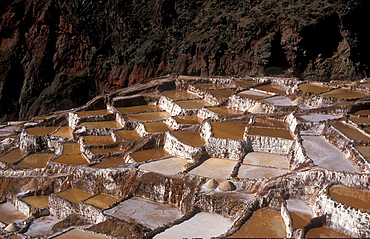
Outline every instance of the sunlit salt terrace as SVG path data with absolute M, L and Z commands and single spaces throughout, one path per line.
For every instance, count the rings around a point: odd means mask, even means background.
M 291 78 L 251 78 L 217 77 L 211 78 L 173 75 L 149 81 L 138 88 L 134 86 L 99 96 L 84 106 L 18 123 L 0 124 L 0 184 L 4 185 L 0 190 L 0 237 L 20 236 L 24 238 L 116 238 L 124 232 L 138 238 L 252 238 L 291 238 L 300 235 L 304 237 L 370 237 L 370 230 L 367 223 L 369 210 L 370 136 L 370 113 L 369 90 L 345 83 L 340 86 L 327 82 L 309 82 Z

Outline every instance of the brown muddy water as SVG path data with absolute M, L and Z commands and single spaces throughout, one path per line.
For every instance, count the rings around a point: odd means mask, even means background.
M 203 120 L 197 116 L 193 115 L 186 115 L 182 116 L 178 115 L 180 116 L 173 116 L 173 117 L 178 123 L 183 124 L 197 124 L 202 122 Z
M 293 138 L 289 130 L 285 129 L 277 128 L 259 127 L 251 127 L 248 132 L 247 135 L 261 136 L 272 137 L 282 138 L 285 139 L 292 140 Z
M 337 201 L 345 203 L 355 208 L 365 210 L 369 212 L 370 212 L 370 191 L 368 190 L 364 190 L 347 187 L 340 185 L 334 185 L 330 188 L 329 192 L 331 197 Z
M 191 93 L 185 90 L 171 90 L 169 91 L 164 91 L 161 93 L 162 95 L 167 97 L 171 99 L 177 100 L 182 99 L 196 99 L 201 98 L 198 95 Z
M 80 148 L 80 144 L 78 143 L 64 143 L 63 145 L 63 149 L 62 154 L 76 154 L 81 153 Z
M 196 131 L 190 131 L 186 130 L 182 131 L 174 131 L 170 133 L 182 142 L 188 145 L 190 145 L 194 147 L 201 147 L 206 143 L 204 139 L 200 134 L 200 133 Z
M 144 124 L 145 128 L 147 132 L 164 132 L 173 130 L 165 123 L 163 122 L 147 122 L 145 123 Z
M 117 110 L 124 114 L 136 113 L 143 112 L 158 111 L 162 111 L 164 110 L 160 107 L 156 105 L 137 105 L 139 106 L 123 107 L 116 107 Z
M 78 229 L 72 229 L 62 234 L 52 238 L 57 239 L 108 239 L 108 237 L 90 232 L 83 231 Z
M 325 226 L 324 227 L 314 228 L 309 230 L 306 235 L 306 238 L 352 238 L 348 236 L 335 230 Z
M 138 139 L 141 137 L 140 134 L 138 134 L 136 130 L 120 130 L 116 131 L 119 136 L 120 137 L 125 140 L 128 141 L 130 141 Z
M 359 140 L 370 141 L 370 136 L 363 133 L 353 126 L 350 125 L 346 123 L 339 121 L 335 121 L 337 122 L 330 122 L 330 126 L 331 125 L 337 129 L 349 138 L 353 140 Z
M 214 90 L 210 90 L 211 94 L 219 96 L 226 98 L 228 98 L 235 93 L 235 90 L 225 90 L 227 89 L 223 90 L 216 89 Z
M 254 87 L 254 89 L 258 89 L 259 90 L 268 92 L 276 94 L 285 95 L 286 93 L 286 91 L 282 89 L 280 85 L 272 84 L 266 84 L 268 85 L 257 86 L 259 87 Z
M 111 113 L 106 109 L 103 109 L 99 110 L 94 110 L 86 111 L 74 112 L 81 117 L 86 117 L 101 116 L 106 115 Z
M 93 196 L 93 194 L 79 189 L 73 188 L 69 188 L 65 190 L 57 193 L 55 194 L 65 199 L 70 202 L 77 203 L 79 203 L 88 198 L 92 196 Z
M 94 196 L 84 201 L 84 203 L 93 205 L 94 206 L 103 209 L 105 209 L 118 202 L 120 199 L 111 195 L 101 193 L 99 194 Z
M 44 168 L 49 160 L 55 156 L 55 154 L 31 154 L 25 158 L 19 163 L 17 165 L 18 167 L 23 168 Z
M 166 151 L 162 148 L 156 148 L 154 149 L 153 149 L 137 151 L 133 153 L 131 153 L 131 157 L 137 162 L 142 162 L 147 161 L 153 159 L 159 159 L 169 155 L 167 151 Z
M 96 148 L 90 149 L 92 153 L 97 155 L 98 154 L 102 154 L 113 153 L 121 151 L 120 147 L 117 147 L 113 148 Z
M 99 163 L 90 167 L 94 168 L 110 168 L 115 167 L 126 164 L 126 162 L 125 158 L 121 157 L 115 157 L 111 158 L 105 158 Z
M 286 232 L 285 225 L 280 213 L 271 210 L 265 209 L 260 209 L 255 211 L 251 217 L 245 222 L 239 230 L 227 238 L 286 238 Z
M 304 93 L 311 93 L 318 94 L 329 90 L 333 88 L 333 87 L 328 86 L 324 85 L 311 84 L 306 83 L 302 84 L 301 84 L 298 86 L 300 90 Z
M 347 99 L 357 99 L 369 96 L 370 94 L 365 93 L 360 91 L 349 90 L 343 89 L 334 89 L 336 90 L 331 90 L 331 91 L 320 94 L 321 97 L 326 98 L 330 98 Z
M 133 114 L 127 115 L 127 118 L 132 121 L 137 122 L 157 121 L 168 119 L 171 115 L 169 113 L 165 112 L 146 112 L 148 113 Z
M 277 128 L 286 128 L 287 126 L 285 122 L 284 121 L 270 118 L 262 118 L 259 117 L 255 118 L 255 121 L 252 126 L 268 127 Z
M 354 115 L 355 115 L 370 116 L 370 109 L 366 110 L 360 110 L 354 113 Z
M 25 197 L 21 199 L 23 201 L 29 205 L 34 208 L 42 209 L 48 207 L 49 196 L 44 195 L 40 195 L 38 196 L 31 196 Z
M 11 164 L 16 162 L 22 157 L 26 155 L 27 155 L 27 153 L 22 151 L 18 148 L 16 149 L 14 149 L 6 154 L 0 157 L 0 161 L 2 162 L 9 163 Z
M 207 109 L 213 112 L 226 116 L 226 115 L 230 115 L 243 114 L 243 111 L 236 110 L 224 107 L 207 107 Z
M 246 121 L 225 121 L 221 122 L 211 122 L 212 130 L 214 137 L 219 138 L 230 139 L 239 140 L 243 140 L 243 136 L 244 134 L 245 128 L 248 124 L 248 122 Z
M 34 135 L 45 135 L 50 134 L 56 130 L 58 128 L 56 127 L 34 127 L 32 128 L 28 128 L 25 130 L 29 133 L 27 134 Z
M 54 133 L 53 134 L 53 135 L 58 136 L 60 136 L 66 138 L 71 138 L 72 140 L 73 136 L 73 129 L 71 127 L 67 126 L 64 126 L 60 128 Z
M 122 128 L 122 126 L 119 122 L 114 120 L 115 121 L 102 121 L 86 122 L 82 122 L 80 125 L 85 127 L 89 129 L 102 129 L 106 128 L 113 129 L 117 129 Z
M 205 106 L 211 106 L 211 104 L 203 100 L 183 100 L 181 101 L 176 101 L 176 102 L 181 108 L 186 109 L 199 109 L 204 107 Z
M 81 154 L 74 154 L 72 155 L 62 155 L 56 158 L 53 162 L 58 163 L 66 164 L 71 165 L 80 165 L 89 164 L 89 161 Z
M 350 116 L 349 119 L 350 120 L 355 123 L 358 124 L 370 124 L 370 117 L 360 117 Z

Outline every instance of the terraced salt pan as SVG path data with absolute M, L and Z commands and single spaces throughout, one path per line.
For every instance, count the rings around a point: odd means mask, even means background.
M 370 146 L 355 146 L 355 147 L 369 162 L 370 156 Z
M 43 195 L 40 195 L 36 196 L 28 196 L 21 199 L 21 200 L 25 202 L 29 205 L 34 208 L 37 208 L 42 209 L 48 207 L 49 196 Z
M 280 213 L 271 210 L 265 209 L 260 209 L 255 211 L 251 217 L 244 223 L 240 229 L 229 237 L 232 238 L 286 238 L 287 234 L 286 233 L 285 225 Z
M 255 166 L 251 166 L 242 164 L 239 169 L 237 177 L 240 178 L 245 178 L 254 179 L 265 178 L 276 177 L 282 175 L 283 175 L 289 172 L 289 170 L 280 169 L 265 167 Z
M 350 120 L 355 123 L 360 124 L 370 124 L 370 117 L 360 117 L 350 116 L 349 119 Z
M 255 126 L 264 127 L 281 128 L 285 129 L 287 126 L 285 122 L 281 120 L 270 118 L 260 117 L 256 117 L 254 122 L 252 125 L 252 127 L 257 127 Z
M 27 219 L 27 216 L 22 213 L 15 208 L 14 205 L 8 202 L 0 204 L 0 222 L 6 223 L 7 224 L 12 223 L 16 223 L 21 222 Z
M 321 97 L 326 98 L 330 98 L 347 99 L 357 99 L 369 96 L 369 94 L 359 91 L 343 89 L 340 88 L 340 89 L 331 90 L 331 91 L 320 94 Z
M 331 122 L 330 124 L 338 130 L 349 138 L 353 140 L 359 140 L 370 141 L 370 136 L 362 132 L 353 126 L 343 122 L 339 121 L 335 122 Z
M 240 91 L 237 95 L 242 97 L 246 97 L 252 99 L 260 99 L 268 97 L 269 97 L 273 96 L 271 94 L 263 93 L 252 90 L 246 90 L 241 92 Z
M 303 83 L 305 84 L 301 84 L 298 86 L 300 90 L 304 92 L 305 93 L 311 93 L 318 94 L 329 90 L 333 88 L 333 87 L 328 86 L 324 85 L 311 84 Z
M 206 109 L 210 110 L 211 111 L 225 116 L 228 115 L 243 114 L 243 111 L 236 110 L 224 107 L 207 107 Z
M 206 101 L 202 100 L 182 100 L 180 101 L 176 101 L 176 105 L 177 103 L 181 108 L 186 109 L 198 109 L 202 108 L 206 106 L 211 106 L 211 104 Z
M 82 126 L 83 126 L 89 129 L 102 129 L 106 128 L 113 129 L 117 129 L 122 128 L 122 125 L 118 122 L 114 120 L 115 121 L 99 121 L 87 122 L 83 122 L 79 125 Z
M 309 230 L 306 235 L 306 238 L 352 238 L 348 236 L 335 230 L 325 226 L 322 227 L 316 228 L 314 228 Z
M 354 113 L 354 115 L 369 116 L 370 114 L 370 109 L 366 110 L 360 110 Z
M 161 93 L 162 95 L 174 100 L 187 99 L 197 99 L 201 98 L 197 95 L 184 90 L 172 90 L 168 91 L 164 91 Z
M 38 135 L 38 136 L 50 134 L 56 130 L 58 128 L 56 127 L 34 127 L 32 128 L 27 128 L 26 130 L 28 134 L 33 135 Z
M 136 122 L 157 121 L 164 120 L 168 119 L 171 115 L 169 113 L 165 112 L 148 112 L 146 113 L 132 114 L 125 116 L 130 120 Z
M 197 84 L 194 86 L 200 87 L 198 88 L 209 89 L 219 89 L 217 90 L 222 89 L 226 89 L 227 87 L 225 85 L 221 84 L 205 83 L 203 84 Z
M 64 126 L 60 128 L 54 133 L 53 134 L 53 135 L 58 136 L 60 136 L 66 138 L 73 138 L 73 129 L 71 127 L 67 126 Z
M 225 179 L 229 177 L 237 163 L 237 161 L 233 160 L 218 158 L 209 158 L 204 162 L 200 165 L 189 172 L 189 173 L 198 175 L 203 177 L 207 177 L 217 179 Z
M 75 239 L 73 238 L 80 239 L 108 239 L 108 237 L 106 236 L 100 235 L 95 233 L 84 231 L 77 229 L 72 229 L 62 234 L 52 238 L 57 239 Z
M 274 96 L 269 98 L 263 99 L 258 100 L 261 102 L 272 104 L 276 106 L 295 106 L 295 103 L 290 100 L 289 98 L 282 96 Z
M 216 237 L 220 235 L 225 233 L 231 227 L 233 222 L 226 218 L 225 218 L 218 214 L 212 213 L 202 212 L 197 214 L 188 220 L 185 221 L 180 224 L 173 226 L 162 232 L 153 237 L 156 239 L 178 238 L 207 238 Z
M 304 226 L 308 225 L 310 221 L 314 216 L 312 209 L 307 203 L 301 200 L 295 200 L 289 199 L 291 200 L 286 200 L 287 206 L 287 208 L 292 218 L 293 222 L 293 227 L 297 229 L 299 228 L 303 228 Z
M 22 157 L 26 155 L 27 153 L 22 151 L 18 148 L 12 150 L 6 154 L 0 157 L 0 161 L 3 162 L 7 163 L 11 163 L 11 164 L 16 162 Z
M 51 216 L 47 216 L 45 217 L 41 217 L 33 220 L 29 228 L 25 234 L 27 236 L 33 238 L 42 238 L 50 236 L 55 233 L 54 232 L 52 228 L 55 224 L 59 222 L 59 220 Z
M 83 190 L 78 189 L 74 188 L 69 188 L 65 190 L 57 193 L 55 194 L 71 202 L 75 203 L 79 203 L 88 198 L 94 195 L 90 193 Z
M 121 157 L 115 157 L 111 158 L 105 158 L 99 163 L 90 167 L 95 168 L 107 168 L 116 167 L 121 165 L 126 164 L 126 162 L 125 158 Z
M 289 130 L 287 129 L 276 128 L 268 127 L 255 127 L 251 126 L 249 130 L 247 134 L 247 135 L 260 136 L 272 137 L 277 138 L 281 138 L 285 139 L 292 140 L 293 138 Z
M 55 156 L 54 154 L 31 154 L 25 158 L 19 163 L 17 165 L 18 167 L 23 168 L 44 168 L 49 160 Z
M 359 172 L 356 168 L 350 164 L 343 154 L 339 150 L 339 149 L 327 142 L 323 136 L 302 136 L 303 141 L 302 144 L 306 152 L 307 156 L 311 158 L 315 164 L 319 166 L 330 170 L 352 172 Z
M 246 121 L 224 121 L 220 122 L 211 122 L 213 136 L 217 138 L 231 139 L 238 140 L 243 140 L 243 139 L 245 128 L 248 124 L 248 122 Z
M 170 133 L 177 138 L 177 139 L 186 144 L 195 147 L 201 147 L 206 143 L 204 139 L 200 134 L 199 132 L 195 131 L 184 130 L 180 130 L 178 131 L 174 131 Z
M 78 143 L 64 143 L 63 145 L 63 149 L 62 154 L 76 154 L 81 153 L 80 148 L 80 144 Z
M 116 206 L 108 210 L 104 211 L 104 215 L 109 215 L 128 222 L 135 223 L 139 223 L 149 228 L 154 229 L 161 226 L 174 221 L 182 217 L 182 215 L 177 207 L 169 204 L 164 204 L 156 202 L 147 199 L 136 197 L 134 197 L 129 199 L 122 202 Z
M 142 162 L 147 161 L 153 159 L 159 159 L 169 155 L 163 148 L 155 148 L 153 149 L 137 151 L 129 155 L 137 162 Z
M 347 187 L 340 185 L 333 185 L 329 190 L 330 196 L 337 201 L 345 203 L 355 208 L 365 210 L 369 212 L 370 212 L 370 191 L 368 190 L 364 190 Z
M 172 129 L 166 123 L 162 122 L 148 122 L 144 123 L 145 130 L 148 132 L 154 132 L 152 133 L 158 132 L 162 132 L 171 131 Z
M 197 124 L 202 122 L 203 120 L 197 116 L 193 115 L 186 115 L 182 116 L 178 115 L 180 116 L 173 116 L 173 117 L 178 123 L 183 124 Z
M 168 158 L 143 164 L 138 167 L 141 169 L 147 170 L 151 171 L 166 175 L 171 175 L 176 174 L 185 170 L 184 166 L 189 162 L 188 160 L 178 157 L 172 157 Z
M 120 199 L 114 196 L 102 193 L 99 194 L 94 196 L 84 201 L 84 203 L 93 205 L 94 206 L 103 209 L 109 208 L 112 205 L 120 201 Z
M 243 164 L 262 166 L 274 167 L 288 169 L 289 167 L 289 163 L 287 157 L 283 155 L 269 153 L 257 152 L 251 152 L 247 154 L 243 160 Z
M 102 109 L 100 110 L 94 110 L 86 111 L 74 112 L 81 117 L 88 117 L 99 116 L 103 116 L 111 113 L 106 109 Z
M 140 134 L 138 134 L 136 130 L 120 130 L 116 131 L 119 136 L 120 137 L 125 140 L 128 141 L 130 141 L 138 139 L 141 137 Z
M 268 85 L 264 85 L 255 87 L 253 88 L 255 89 L 267 92 L 276 94 L 285 95 L 287 90 L 290 89 L 287 87 L 282 85 L 274 84 L 266 84 Z
M 110 136 L 97 136 L 93 135 L 95 136 L 83 136 L 85 145 L 106 145 L 114 143 L 114 141 L 112 137 Z
M 249 88 L 254 86 L 260 83 L 258 83 L 258 82 L 250 80 L 234 80 L 235 83 L 236 81 L 236 83 L 244 88 Z
M 116 107 L 117 110 L 124 114 L 136 113 L 143 112 L 159 111 L 163 111 L 164 110 L 160 107 L 156 105 L 138 105 L 140 106 L 122 107 Z
M 306 121 L 311 122 L 318 122 L 333 119 L 339 118 L 342 116 L 338 115 L 331 115 L 321 114 L 309 113 L 311 114 L 299 115 L 298 116 L 298 117 Z
M 60 163 L 70 165 L 80 165 L 89 164 L 90 162 L 81 154 L 74 154 L 72 155 L 61 155 L 54 160 L 52 161 L 55 163 Z
M 217 89 L 212 89 L 214 90 L 210 90 L 211 94 L 212 94 L 226 98 L 228 98 L 235 93 L 235 90 L 229 90 L 223 89 L 225 90 Z

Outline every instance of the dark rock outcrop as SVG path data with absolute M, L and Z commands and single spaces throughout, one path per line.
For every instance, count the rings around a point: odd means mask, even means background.
M 150 78 L 170 73 L 207 76 L 214 75 L 276 75 L 295 76 L 307 79 L 318 80 L 344 79 L 353 80 L 365 77 L 369 74 L 369 37 L 363 24 L 367 19 L 366 11 L 369 9 L 370 3 L 364 0 L 317 0 L 273 1 L 269 0 L 251 1 L 190 1 L 176 0 L 123 1 L 111 0 L 104 1 L 60 0 L 2 0 L 0 4 L 0 120 L 26 119 L 35 115 L 46 114 L 56 109 L 71 108 L 82 104 L 96 94 L 134 84 Z

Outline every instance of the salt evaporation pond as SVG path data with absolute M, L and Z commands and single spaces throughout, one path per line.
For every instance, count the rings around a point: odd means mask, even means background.
M 335 230 L 325 226 L 322 227 L 316 228 L 314 228 L 309 230 L 306 235 L 306 238 L 352 238 Z
M 197 99 L 201 98 L 197 95 L 189 92 L 185 90 L 171 90 L 169 91 L 164 91 L 161 93 L 162 95 L 174 100 L 187 99 Z
M 302 228 L 309 224 L 311 219 L 315 216 L 314 215 L 312 209 L 307 203 L 301 200 L 297 200 L 289 199 L 291 200 L 286 200 L 287 206 L 287 208 L 292 218 L 293 222 L 293 227 L 297 229 Z
M 272 168 L 267 167 L 253 166 L 246 165 L 242 164 L 239 169 L 237 177 L 240 178 L 245 178 L 254 179 L 265 178 L 276 177 L 282 175 L 283 175 L 289 172 L 289 170 Z
M 286 238 L 286 232 L 285 225 L 280 213 L 271 210 L 265 209 L 260 209 L 255 211 L 251 217 L 246 221 L 238 231 L 228 237 L 229 238 Z
M 302 144 L 305 149 L 307 156 L 312 159 L 315 164 L 319 166 L 330 170 L 351 172 L 356 173 L 359 171 L 351 164 L 349 162 L 341 152 L 340 150 L 329 143 L 326 140 L 323 136 L 302 136 L 303 141 Z
M 145 130 L 148 132 L 164 132 L 173 130 L 165 123 L 163 122 L 147 122 L 145 123 L 144 124 Z
M 229 178 L 231 174 L 238 161 L 228 159 L 218 158 L 209 158 L 204 162 L 200 165 L 189 172 L 189 173 L 198 175 L 203 177 L 207 177 L 217 179 L 224 179 Z
M 106 109 L 102 109 L 100 110 L 92 110 L 86 111 L 74 112 L 81 117 L 88 117 L 99 116 L 103 116 L 111 113 Z
M 48 207 L 49 197 L 50 196 L 44 195 L 39 195 L 37 196 L 28 196 L 21 199 L 21 200 L 29 205 L 34 208 L 42 209 Z
M 31 154 L 23 159 L 20 163 L 17 164 L 18 167 L 23 168 L 44 168 L 49 160 L 55 156 L 54 154 Z
M 16 223 L 21 222 L 27 219 L 27 216 L 22 213 L 14 207 L 14 205 L 8 202 L 0 204 L 0 222 L 6 223 L 7 224 L 12 223 Z
M 52 229 L 54 225 L 60 221 L 54 217 L 50 216 L 45 216 L 47 217 L 41 217 L 33 220 L 33 221 L 29 228 L 25 234 L 27 236 L 33 238 L 44 238 L 48 236 L 50 236 L 54 233 L 53 229 Z
M 342 116 L 338 115 L 333 115 L 321 114 L 309 113 L 311 114 L 297 115 L 297 116 L 302 119 L 309 122 L 318 122 L 333 119 L 339 118 Z
M 246 91 L 239 92 L 237 95 L 242 97 L 246 97 L 250 99 L 254 99 L 255 100 L 264 98 L 269 97 L 273 96 L 272 95 L 267 93 L 258 92 L 254 90 L 244 90 Z
M 194 147 L 201 147 L 206 143 L 204 139 L 200 134 L 200 133 L 196 131 L 184 130 L 180 130 L 178 131 L 174 131 L 170 133 L 177 138 L 180 141 L 188 145 L 190 145 Z
M 107 168 L 116 167 L 121 165 L 126 164 L 126 162 L 125 158 L 121 157 L 108 157 L 110 158 L 105 158 L 99 163 L 92 166 L 90 167 L 94 168 L 98 168 L 102 169 L 103 168 Z
M 163 111 L 164 110 L 160 107 L 156 105 L 137 105 L 139 106 L 121 107 L 116 107 L 117 110 L 124 114 L 136 113 L 143 112 L 159 111 Z
M 292 102 L 289 98 L 282 96 L 274 96 L 269 98 L 263 99 L 258 100 L 261 102 L 272 104 L 278 106 L 295 106 L 294 102 Z
M 370 192 L 369 190 L 365 190 L 357 189 L 340 185 L 334 185 L 330 188 L 329 192 L 331 197 L 336 200 L 336 201 L 345 203 L 355 208 L 363 210 L 370 212 Z
M 182 215 L 177 207 L 170 204 L 165 204 L 138 197 L 134 197 L 129 199 L 122 202 L 116 206 L 108 210 L 104 210 L 104 214 L 118 218 L 118 219 L 133 223 L 139 223 L 152 229 L 154 229 L 161 226 L 174 221 L 182 217 Z
M 31 128 L 27 128 L 26 130 L 28 134 L 32 135 L 36 135 L 38 136 L 50 134 L 57 130 L 58 127 L 35 127 Z
M 305 83 L 303 84 L 301 84 L 298 86 L 301 91 L 305 93 L 311 93 L 318 94 L 329 90 L 333 88 L 334 87 L 323 85 L 313 84 L 309 84 Z
M 12 164 L 16 162 L 21 158 L 26 155 L 27 155 L 27 153 L 22 151 L 18 148 L 12 150 L 6 154 L 0 157 L 0 160 L 1 162 L 10 163 Z
M 351 90 L 343 89 L 339 88 L 341 89 L 337 89 L 333 90 L 320 94 L 321 97 L 326 98 L 330 98 L 347 99 L 357 99 L 369 96 L 369 94 L 364 92 Z
M 177 116 L 173 116 L 173 117 L 178 123 L 183 124 L 198 124 L 202 122 L 203 120 L 197 116 L 193 115 L 186 115 L 182 116 L 181 115 Z
M 235 90 L 219 89 L 213 89 L 209 91 L 212 93 L 212 94 L 226 98 L 227 98 L 234 94 L 235 92 Z
M 77 203 L 79 203 L 88 198 L 94 195 L 90 193 L 83 190 L 77 189 L 72 187 L 62 191 L 55 194 L 65 199 L 70 202 Z
M 68 126 L 64 126 L 60 128 L 54 133 L 53 134 L 53 135 L 62 137 L 67 138 L 71 138 L 72 140 L 73 136 L 73 129 L 70 127 Z
M 142 162 L 147 161 L 153 159 L 159 159 L 169 155 L 163 148 L 155 148 L 153 149 L 137 151 L 129 155 L 137 162 Z
M 169 113 L 164 111 L 165 112 L 150 112 L 135 114 L 126 115 L 126 117 L 130 120 L 134 122 L 138 122 L 155 121 L 165 120 L 167 119 L 171 116 Z
M 178 157 L 172 157 L 168 158 L 143 164 L 138 167 L 141 169 L 147 170 L 151 171 L 166 175 L 171 175 L 176 174 L 185 170 L 184 166 L 189 162 L 188 160 Z
M 222 121 L 218 122 L 211 122 L 213 136 L 217 138 L 231 139 L 238 140 L 243 140 L 243 139 L 245 128 L 248 124 L 248 122 L 246 121 Z
M 89 204 L 90 204 L 101 209 L 105 209 L 110 207 L 112 205 L 120 201 L 120 199 L 114 196 L 102 193 L 99 194 L 92 197 L 91 197 L 84 201 L 84 203 Z
M 257 136 L 261 136 L 277 138 L 281 138 L 285 139 L 292 140 L 293 138 L 289 130 L 287 129 L 278 128 L 266 127 L 257 127 L 251 126 L 247 134 L 248 135 Z
M 106 145 L 114 143 L 114 139 L 110 136 L 97 136 L 93 135 L 95 136 L 83 136 L 85 145 Z
M 77 229 L 72 229 L 62 234 L 52 238 L 57 239 L 107 239 L 110 237 L 105 236 L 90 232 L 84 231 Z
M 89 164 L 89 161 L 81 154 L 72 154 L 70 155 L 61 155 L 54 160 L 53 161 L 54 163 L 58 163 L 70 165 L 80 165 Z
M 102 129 L 106 128 L 113 129 L 117 129 L 122 128 L 122 125 L 118 122 L 114 120 L 115 121 L 101 121 L 83 122 L 79 125 L 82 126 L 83 126 L 89 129 Z
M 186 109 L 198 109 L 202 108 L 206 106 L 211 106 L 211 104 L 206 101 L 202 100 L 182 100 L 180 101 L 176 101 L 176 105 L 177 103 L 181 108 Z
M 339 121 L 335 122 L 330 122 L 330 125 L 334 127 L 349 138 L 353 140 L 357 140 L 370 141 L 370 136 L 365 133 L 362 132 L 358 129 L 351 125 L 350 124 Z
M 208 107 L 205 109 L 207 109 L 218 114 L 225 115 L 223 116 L 232 115 L 239 114 L 243 114 L 243 111 L 236 110 L 224 107 Z
M 121 151 L 120 147 L 115 147 L 113 148 L 93 148 L 89 150 L 92 152 L 92 153 L 97 155 L 98 154 L 104 154 L 117 152 Z
M 255 87 L 253 88 L 255 89 L 267 92 L 276 94 L 285 95 L 287 90 L 290 89 L 287 87 L 282 85 L 274 84 L 270 83 L 272 84 L 268 84 Z
M 140 134 L 138 134 L 136 130 L 120 130 L 116 131 L 119 136 L 120 137 L 125 140 L 128 141 L 130 141 L 138 139 L 141 137 Z
M 218 214 L 205 212 L 200 212 L 191 218 L 181 223 L 182 224 L 175 225 L 158 234 L 154 237 L 155 239 L 182 238 L 207 238 L 216 237 L 226 232 L 232 225 L 232 221 Z
M 288 169 L 289 167 L 289 163 L 287 157 L 284 155 L 260 152 L 251 152 L 247 154 L 243 160 L 243 164 L 253 165 L 264 166 L 281 168 Z
M 63 149 L 62 154 L 76 154 L 81 153 L 80 148 L 80 144 L 78 143 L 64 143 L 63 145 Z

